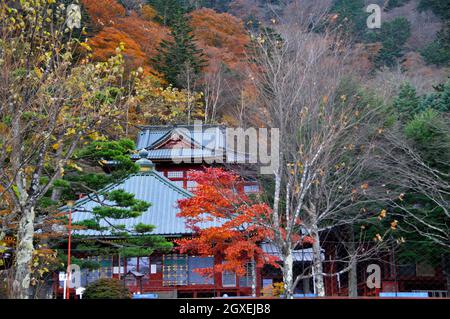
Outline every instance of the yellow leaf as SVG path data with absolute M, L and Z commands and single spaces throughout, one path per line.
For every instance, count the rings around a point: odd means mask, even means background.
M 41 79 L 43 74 L 42 74 L 41 70 L 37 67 L 35 67 L 34 70 L 39 79 Z

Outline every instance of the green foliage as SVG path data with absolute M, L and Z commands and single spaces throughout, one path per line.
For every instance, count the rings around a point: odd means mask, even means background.
M 420 100 L 416 93 L 415 89 L 410 83 L 406 82 L 407 83 L 402 84 L 398 96 L 394 99 L 393 104 L 394 109 L 398 114 L 398 118 L 403 122 L 410 120 L 416 114 L 420 111 Z
M 148 0 L 147 3 L 151 5 L 158 13 L 158 17 L 157 19 L 162 25 L 172 27 L 176 22 L 179 18 L 179 17 L 184 15 L 187 11 L 187 7 L 185 1 L 177 0 Z
M 232 0 L 199 0 L 198 2 L 200 6 L 209 8 L 213 9 L 218 12 L 227 12 L 230 8 L 230 4 L 234 1 Z
M 60 199 L 64 202 L 68 200 L 76 200 L 78 194 L 84 194 L 89 193 L 93 190 L 98 190 L 127 176 L 138 171 L 138 167 L 133 161 L 130 156 L 135 148 L 134 142 L 128 139 L 121 139 L 117 141 L 102 140 L 94 136 L 95 140 L 90 142 L 80 149 L 76 151 L 73 157 L 78 164 L 83 164 L 86 170 L 78 168 L 68 167 L 65 176 L 54 185 L 55 188 L 61 189 L 61 194 Z M 109 171 L 111 174 L 106 174 L 104 170 Z
M 128 230 L 124 224 L 118 224 L 118 220 L 140 217 L 152 204 L 141 200 L 137 200 L 132 194 L 120 189 L 100 191 L 107 184 L 116 183 L 129 175 L 137 172 L 138 167 L 132 160 L 130 156 L 135 148 L 134 141 L 123 139 L 116 141 L 110 141 L 100 136 L 90 136 L 93 140 L 77 151 L 75 155 L 77 162 L 90 172 L 85 172 L 78 169 L 72 169 L 57 186 L 63 188 L 63 194 L 73 195 L 74 191 L 91 193 L 90 197 L 99 204 L 90 211 L 92 218 L 75 223 L 74 226 L 86 230 L 97 231 L 108 236 L 122 237 L 121 244 L 108 245 L 103 242 L 92 241 L 82 244 L 78 243 L 76 250 L 88 255 L 103 255 L 107 256 L 119 254 L 123 256 L 148 256 L 156 250 L 161 251 L 167 251 L 172 248 L 172 244 L 167 242 L 165 237 L 150 235 L 155 226 L 140 223 Z M 91 268 L 97 266 L 87 264 L 82 260 L 74 260 L 73 264 L 78 264 L 82 268 Z M 75 239 L 84 236 L 75 234 Z M 107 170 L 111 174 L 106 174 L 103 169 Z M 97 172 L 92 168 L 100 168 Z
M 122 190 L 115 190 L 108 193 L 104 194 L 106 200 L 114 202 L 116 202 L 116 205 L 122 207 L 130 207 L 131 210 L 136 211 L 143 211 L 147 210 L 150 206 L 150 204 L 148 204 L 142 201 L 138 200 L 135 199 L 133 194 L 128 193 Z
M 441 84 L 435 87 L 435 92 L 432 93 L 425 96 L 422 101 L 422 109 L 432 108 L 433 109 L 442 112 L 450 112 L 450 79 L 445 83 Z
M 399 93 L 393 102 L 393 108 L 397 112 L 399 120 L 403 123 L 406 136 L 413 141 L 415 146 L 426 161 L 433 166 L 448 162 L 448 158 L 450 141 L 448 117 L 448 113 L 450 110 L 450 79 L 447 82 L 436 87 L 436 92 L 422 97 L 417 96 L 415 88 L 409 83 L 402 84 Z
M 101 268 L 101 264 L 98 262 L 90 260 L 84 259 L 80 259 L 71 255 L 70 263 L 73 265 L 77 265 L 81 268 L 79 269 L 96 270 L 100 268 Z M 60 263 L 59 266 L 59 270 L 62 271 L 66 270 L 67 266 L 67 261 L 68 257 L 67 254 L 59 250 L 57 256 Z M 76 250 L 81 250 L 79 245 Z
M 111 161 L 115 162 L 114 167 L 114 171 L 125 171 L 127 174 L 137 172 L 138 168 L 137 166 L 130 157 L 135 148 L 135 144 L 132 140 L 126 139 L 121 139 L 117 141 L 100 140 L 94 141 L 83 148 L 76 153 L 75 157 L 82 160 L 90 162 L 92 164 L 98 164 L 103 165 L 103 161 Z
M 405 4 L 411 0 L 389 0 L 386 6 L 386 9 L 389 10 L 394 8 L 403 6 Z
M 443 117 L 443 114 L 433 109 L 430 109 L 418 114 L 406 125 L 405 130 L 406 136 L 414 141 L 417 148 L 428 163 L 434 167 L 442 166 L 442 163 L 449 163 L 450 159 L 449 155 L 450 151 L 449 147 L 450 143 L 449 127 L 447 122 L 448 118 Z
M 437 34 L 436 39 L 422 49 L 421 53 L 427 63 L 442 66 L 449 66 L 450 62 L 450 0 L 420 0 L 418 7 L 419 10 L 430 10 L 444 21 L 445 25 L 443 29 Z
M 140 200 L 135 199 L 133 194 L 128 193 L 122 190 L 115 190 L 110 192 L 101 193 L 99 197 L 104 197 L 99 202 L 100 205 L 95 207 L 92 209 L 93 219 L 84 223 L 84 226 L 91 226 L 98 230 L 100 226 L 98 221 L 104 220 L 106 221 L 124 219 L 135 218 L 140 216 L 149 208 L 151 204 Z M 112 230 L 126 230 L 117 225 L 106 228 Z
M 383 46 L 373 61 L 376 67 L 386 66 L 391 67 L 397 64 L 398 59 L 403 55 L 403 47 L 410 35 L 410 31 L 411 27 L 409 21 L 404 17 L 399 17 L 391 21 L 383 23 L 381 29 L 369 30 L 365 24 L 369 15 L 365 10 L 367 4 L 362 0 L 335 0 L 330 12 L 337 13 L 337 23 L 347 34 L 352 35 L 355 41 L 371 43 L 380 42 Z M 404 4 L 408 0 L 398 0 L 394 1 L 390 1 L 386 9 L 390 9 Z
M 171 251 L 174 245 L 170 242 L 166 241 L 166 239 L 160 236 L 146 235 L 141 235 L 132 237 L 127 240 L 127 244 L 117 250 L 121 256 L 128 257 L 149 256 L 155 251 L 163 253 L 167 253 Z
M 158 54 L 153 60 L 156 70 L 164 74 L 167 81 L 172 84 L 178 87 L 183 87 L 184 85 L 183 77 L 188 72 L 192 74 L 198 74 L 205 65 L 207 61 L 202 50 L 197 48 L 194 37 L 192 33 L 192 29 L 189 25 L 187 16 L 179 15 L 173 23 L 171 31 L 171 39 L 162 41 L 158 50 Z
M 434 64 L 438 66 L 450 66 L 450 23 L 447 23 L 447 26 L 442 30 L 437 33 L 436 39 L 422 49 L 421 53 L 425 61 L 430 64 Z
M 430 10 L 435 14 L 446 20 L 450 19 L 450 0 L 420 0 L 418 7 L 419 10 Z
M 75 172 L 71 172 L 64 178 L 70 182 L 70 187 L 64 188 L 62 192 L 61 199 L 62 201 L 77 199 L 73 195 L 79 194 L 83 194 L 87 193 L 89 189 L 93 190 L 97 190 L 102 188 L 109 184 L 114 182 L 117 179 L 111 175 L 95 173 Z
M 369 14 L 364 11 L 365 7 L 365 0 L 336 0 L 332 8 L 331 7 L 331 12 L 338 14 L 337 20 L 338 24 L 342 25 L 344 29 L 354 36 L 356 40 L 360 40 L 363 38 L 366 28 L 366 20 Z
M 411 145 L 431 168 L 441 172 L 443 176 L 448 175 L 450 159 L 450 123 L 449 119 L 450 81 L 446 83 L 436 86 L 435 92 L 422 97 L 417 97 L 415 89 L 409 84 L 404 84 L 400 93 L 394 102 L 397 106 L 397 110 L 404 110 L 402 121 L 405 134 L 410 141 Z M 399 208 L 393 211 L 401 226 L 400 233 L 406 241 L 399 253 L 404 257 L 417 261 L 426 260 L 437 263 L 441 260 L 436 260 L 436 256 L 444 256 L 449 250 L 422 236 L 417 230 L 422 229 L 424 225 L 416 220 L 423 220 L 430 225 L 435 225 L 439 228 L 449 227 L 450 222 L 442 207 L 438 205 L 427 196 L 418 192 L 411 192 L 406 194 L 400 205 L 404 207 L 417 218 L 407 222 L 402 222 L 405 217 L 403 210 Z
M 87 287 L 83 295 L 83 299 L 131 299 L 131 295 L 130 291 L 126 288 L 122 282 L 116 279 L 108 278 L 102 278 Z
M 140 233 L 149 233 L 153 231 L 155 227 L 156 226 L 144 224 L 142 223 L 138 223 L 138 224 L 134 226 L 134 228 L 135 232 Z
M 386 66 L 391 67 L 396 65 L 399 58 L 403 56 L 403 47 L 411 34 L 411 23 L 404 17 L 399 17 L 389 22 L 385 22 L 379 30 L 369 32 L 366 37 L 367 42 L 381 42 L 382 46 L 378 54 L 375 58 L 375 65 L 378 67 Z
M 75 223 L 74 224 L 74 225 L 82 227 L 88 229 L 99 231 L 103 231 L 107 230 L 107 227 L 101 227 L 99 221 L 95 219 L 87 219 L 89 220 L 85 220 Z
M 102 103 L 107 105 L 111 105 L 116 102 L 118 97 L 122 95 L 123 91 L 123 88 L 111 87 L 110 87 L 96 93 L 94 97 L 95 103 Z

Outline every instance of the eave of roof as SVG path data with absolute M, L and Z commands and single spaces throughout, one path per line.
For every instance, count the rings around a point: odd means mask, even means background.
M 156 171 L 133 174 L 121 181 L 106 187 L 99 192 L 107 192 L 117 189 L 122 189 L 130 193 L 134 194 L 136 199 L 142 200 L 152 203 L 151 207 L 139 217 L 121 220 L 109 220 L 114 224 L 121 224 L 125 225 L 127 229 L 131 229 L 135 224 L 141 223 L 155 225 L 155 230 L 150 234 L 171 237 L 177 237 L 192 234 L 192 230 L 187 227 L 184 218 L 177 216 L 179 210 L 177 206 L 178 200 L 191 197 L 193 195 L 172 182 Z M 90 219 L 94 216 L 90 213 L 93 207 L 100 206 L 97 202 L 92 199 L 94 195 L 89 196 L 79 200 L 74 204 L 72 217 L 74 223 Z M 86 238 L 99 236 L 104 237 L 114 237 L 113 234 L 91 230 L 77 230 L 75 234 Z M 219 225 L 215 222 L 206 223 L 201 227 L 211 227 Z M 67 206 L 60 209 L 67 211 Z M 103 221 L 101 225 L 107 225 Z

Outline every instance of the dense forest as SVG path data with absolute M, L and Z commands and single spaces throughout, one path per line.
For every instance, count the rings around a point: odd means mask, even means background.
M 94 59 L 101 61 L 114 55 L 118 43 L 122 42 L 126 49 L 123 54 L 127 69 L 142 67 L 144 74 L 151 76 L 155 86 L 161 85 L 167 94 L 183 100 L 183 94 L 189 94 L 193 100 L 187 111 L 166 104 L 167 109 L 152 110 L 152 116 L 164 121 L 189 121 L 190 113 L 206 121 L 226 122 L 235 123 L 242 120 L 242 103 L 247 103 L 250 109 L 253 95 L 251 85 L 242 71 L 253 67 L 247 57 L 251 40 L 257 38 L 279 23 L 293 23 L 301 19 L 307 10 L 314 10 L 314 6 L 299 1 L 127 1 L 100 0 L 96 1 L 84 1 L 84 17 L 88 26 L 89 44 Z M 421 95 L 432 92 L 434 85 L 445 82 L 450 53 L 447 7 L 443 1 L 378 1 L 383 9 L 383 28 L 372 30 L 364 27 L 369 14 L 364 11 L 368 1 L 324 1 L 320 8 L 327 7 L 335 28 L 341 28 L 347 37 L 352 40 L 359 49 L 358 63 L 362 65 L 360 71 L 365 77 L 366 84 L 375 88 L 386 101 L 390 99 L 397 93 L 402 82 L 410 82 Z M 172 107 L 185 115 L 183 119 L 168 110 Z M 140 104 L 142 115 L 149 116 L 144 104 Z M 152 120 L 138 115 L 135 122 Z M 198 93 L 204 94 L 204 98 L 199 98 Z

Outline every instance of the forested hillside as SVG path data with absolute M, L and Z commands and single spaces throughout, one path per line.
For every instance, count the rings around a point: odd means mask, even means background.
M 183 101 L 183 94 L 193 95 L 192 103 L 197 110 L 182 110 L 206 121 L 239 121 L 243 103 L 252 104 L 253 89 L 245 77 L 245 69 L 251 67 L 247 54 L 251 38 L 257 38 L 265 29 L 283 21 L 293 23 L 303 20 L 308 12 L 317 8 L 308 1 L 265 1 L 259 0 L 209 1 L 167 0 L 132 1 L 104 0 L 95 1 L 83 0 L 85 16 L 88 21 L 88 44 L 92 50 L 93 58 L 99 61 L 114 55 L 118 43 L 123 43 L 125 64 L 129 70 L 141 67 L 145 75 L 152 77 L 152 85 L 166 89 L 169 84 L 182 91 L 169 94 Z M 421 94 L 432 91 L 433 85 L 444 81 L 447 75 L 446 69 L 450 62 L 449 12 L 448 1 L 417 0 L 405 1 L 376 1 L 382 8 L 383 27 L 379 30 L 369 30 L 365 26 L 368 15 L 365 11 L 366 6 L 374 1 L 356 0 L 332 0 L 321 3 L 320 9 L 327 8 L 327 13 L 335 27 L 343 29 L 346 36 L 360 48 L 359 62 L 367 84 L 373 87 L 388 99 L 392 98 L 403 81 L 409 80 Z M 164 120 L 170 121 L 181 118 L 173 114 Z M 135 124 L 142 122 L 142 115 L 136 115 Z M 197 96 L 200 92 L 205 95 L 201 98 Z M 178 106 L 174 112 L 181 111 Z M 160 119 L 166 116 L 160 113 Z

